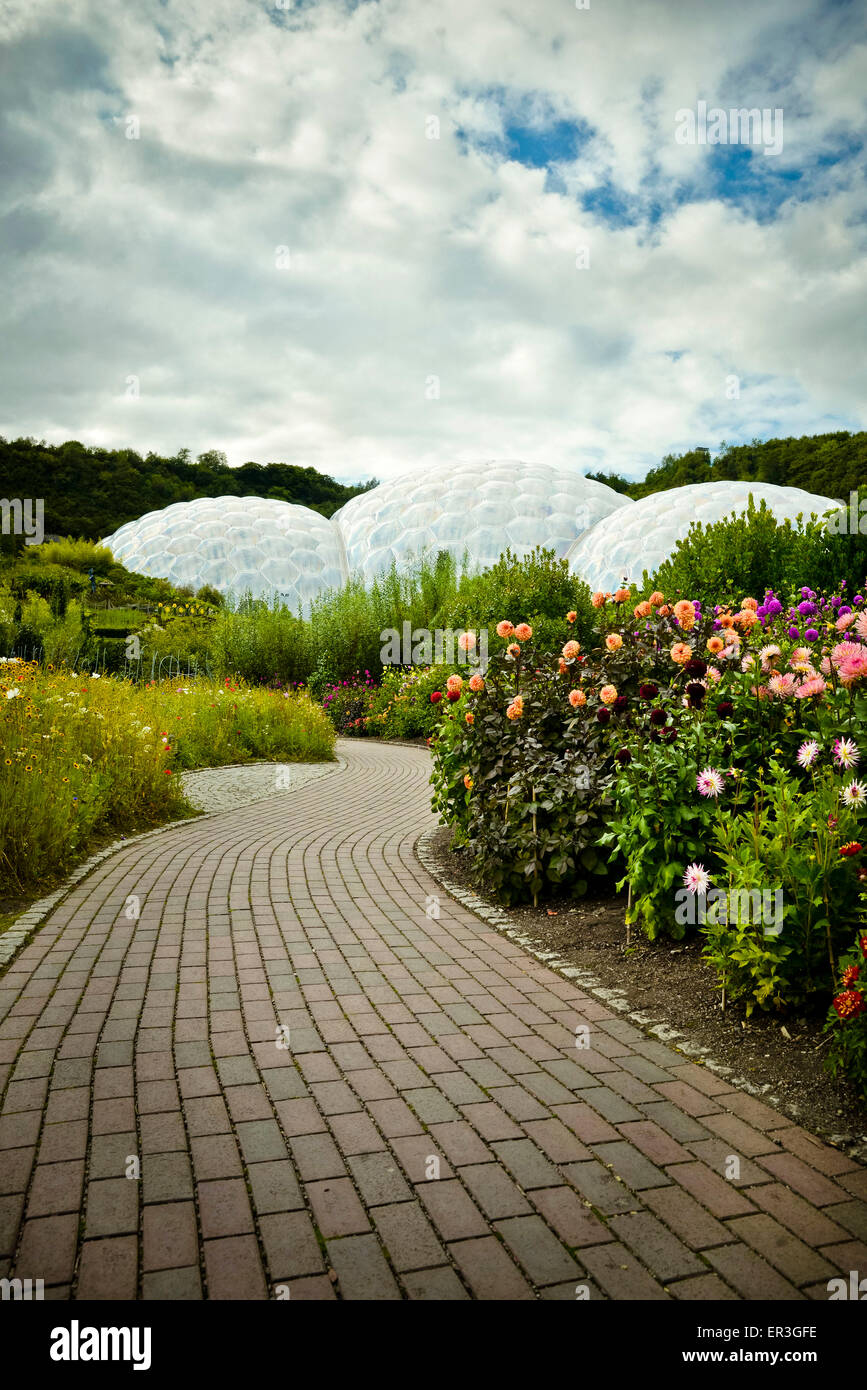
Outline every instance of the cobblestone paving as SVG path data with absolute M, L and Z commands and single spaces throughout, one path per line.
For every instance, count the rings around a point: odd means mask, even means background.
M 419 748 L 344 743 L 345 765 L 285 795 L 134 843 L 103 862 L 64 899 L 0 981 L 0 1275 L 40 1278 L 55 1298 L 258 1299 L 574 1299 L 579 1285 L 594 1299 L 826 1299 L 828 1279 L 867 1269 L 867 1171 L 760 1102 L 648 1037 L 447 897 L 415 858 L 414 841 L 430 824 L 427 754 Z

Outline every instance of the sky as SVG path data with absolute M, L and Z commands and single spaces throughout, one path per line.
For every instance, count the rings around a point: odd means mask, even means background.
M 867 426 L 866 6 L 805 0 L 587 0 L 293 0 L 6 0 L 0 15 L 0 252 L 4 290 L 0 302 L 0 434 L 166 453 L 223 449 L 230 463 L 285 461 L 354 481 L 467 459 L 514 459 L 640 477 L 669 451 Z M 736 119 L 703 144 L 699 107 L 767 111 L 765 143 L 748 143 Z

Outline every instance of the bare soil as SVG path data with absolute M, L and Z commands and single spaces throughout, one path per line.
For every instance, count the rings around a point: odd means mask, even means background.
M 502 907 L 478 886 L 466 850 L 452 848 L 452 831 L 446 827 L 436 832 L 430 850 L 444 877 L 476 892 L 507 915 L 514 928 L 529 937 L 537 950 L 558 952 L 562 962 L 593 974 L 605 990 L 616 990 L 626 998 L 630 1009 L 683 1034 L 683 1041 L 708 1049 L 705 1058 L 728 1069 L 734 1085 L 742 1078 L 794 1121 L 863 1159 L 867 1158 L 867 1100 L 847 1084 L 833 1081 L 822 1063 L 828 1047 L 822 1028 L 825 1012 L 784 1017 L 763 1015 L 746 1019 L 743 1008 L 730 1005 L 723 1012 L 714 971 L 703 960 L 700 940 L 649 942 L 635 926 L 627 947 L 625 918 L 626 894 L 615 894 L 612 883 L 587 898 L 557 897 L 537 906 Z

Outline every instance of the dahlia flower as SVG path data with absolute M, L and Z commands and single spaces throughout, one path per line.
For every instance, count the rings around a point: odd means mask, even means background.
M 820 750 L 820 744 L 815 740 L 805 740 L 799 748 L 797 755 L 797 761 L 802 768 L 808 769 L 812 766 L 819 754 Z
M 822 677 L 818 675 L 809 676 L 802 681 L 795 691 L 796 698 L 805 699 L 822 695 L 826 688 L 826 683 Z
M 568 698 L 570 704 L 573 708 L 577 708 L 586 704 L 586 694 L 581 690 L 576 688 L 570 691 Z
M 697 788 L 701 795 L 717 799 L 724 789 L 724 781 L 721 772 L 709 766 L 697 775 Z
M 580 645 L 576 640 L 571 640 L 566 643 L 562 649 L 562 656 L 567 660 L 574 659 L 578 654 L 580 650 Z
M 599 697 L 603 704 L 609 706 L 613 704 L 618 697 L 618 693 L 616 687 L 610 684 L 607 684 L 599 690 Z
M 833 753 L 834 762 L 840 767 L 847 769 L 856 765 L 860 759 L 860 750 L 853 740 L 848 738 L 834 740 Z
M 511 636 L 514 630 L 513 624 L 507 620 L 503 620 L 497 624 L 496 629 L 497 635 L 504 639 Z
M 684 873 L 683 880 L 685 887 L 693 894 L 706 894 L 710 881 L 710 877 L 704 866 L 696 862 L 689 865 Z
M 514 635 L 521 641 L 528 641 L 532 636 L 532 629 L 530 625 L 526 623 L 521 623 L 514 628 Z
M 523 716 L 523 698 L 519 695 L 514 698 L 508 707 L 506 712 L 509 719 L 513 721 Z
M 691 659 L 693 653 L 693 649 L 688 643 L 682 642 L 677 642 L 670 648 L 670 654 L 673 661 L 677 664 L 684 664 Z
M 469 687 L 472 692 L 477 693 L 483 690 L 485 686 L 485 683 L 483 677 L 477 673 L 469 678 Z
M 782 655 L 780 647 L 775 644 L 770 644 L 760 649 L 758 654 L 760 659 L 763 671 L 767 672 L 768 670 L 773 669 L 774 662 Z
M 845 990 L 833 1000 L 833 1006 L 842 1021 L 858 1016 L 865 1011 L 865 1001 L 864 996 L 859 990 Z
M 622 636 L 617 633 L 613 632 L 608 634 L 605 640 L 606 647 L 609 651 L 614 652 L 620 649 L 623 644 Z
M 447 691 L 454 691 L 461 692 L 463 685 L 463 680 L 461 676 L 457 674 L 449 675 L 446 684 Z
M 867 785 L 863 782 L 854 779 L 843 788 L 842 795 L 843 804 L 848 807 L 862 807 L 867 799 Z

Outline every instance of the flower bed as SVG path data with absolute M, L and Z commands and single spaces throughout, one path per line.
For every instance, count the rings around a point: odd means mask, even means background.
M 554 886 L 581 894 L 610 859 L 629 891 L 628 919 L 652 936 L 700 930 L 723 995 L 751 1008 L 782 1009 L 814 1000 L 825 991 L 839 992 L 839 959 L 858 927 L 862 848 L 859 828 L 867 787 L 857 776 L 867 710 L 867 618 L 862 597 L 821 596 L 805 588 L 789 602 L 770 592 L 730 609 L 682 599 L 670 604 L 658 590 L 637 603 L 628 590 L 593 596 L 598 628 L 586 649 L 569 640 L 557 655 L 536 650 L 528 625 L 503 621 L 496 628 L 502 643 L 483 678 L 462 683 L 435 736 L 434 805 L 472 852 L 482 877 L 507 901 L 538 897 Z

